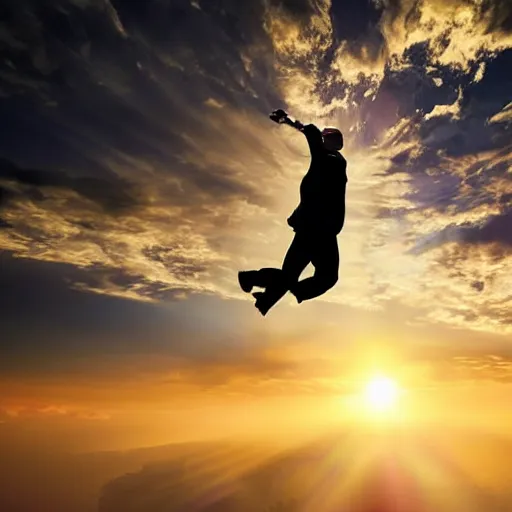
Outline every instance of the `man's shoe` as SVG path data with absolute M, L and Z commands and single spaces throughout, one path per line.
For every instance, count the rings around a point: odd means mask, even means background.
M 264 292 L 257 292 L 252 295 L 256 299 L 255 306 L 264 317 L 274 304 L 269 299 L 268 295 Z
M 246 293 L 250 293 L 252 290 L 254 285 L 253 284 L 251 277 L 251 271 L 240 271 L 238 274 L 238 278 L 239 284 L 242 290 Z

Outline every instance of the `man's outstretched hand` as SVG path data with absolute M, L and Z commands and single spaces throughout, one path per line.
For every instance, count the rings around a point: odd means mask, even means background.
M 270 119 L 279 124 L 286 124 L 300 131 L 303 131 L 304 125 L 300 121 L 296 120 L 294 121 L 288 117 L 288 113 L 282 109 L 278 109 L 273 111 L 270 115 Z
M 275 122 L 280 124 L 284 122 L 288 116 L 288 115 L 285 111 L 281 109 L 277 109 L 272 112 L 269 117 Z

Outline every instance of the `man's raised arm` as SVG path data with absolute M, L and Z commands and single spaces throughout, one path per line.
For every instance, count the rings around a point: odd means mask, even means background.
M 310 150 L 312 158 L 323 151 L 323 138 L 320 130 L 313 124 L 304 125 L 298 120 L 293 121 L 284 110 L 280 109 L 273 112 L 270 116 L 271 119 L 280 124 L 286 124 L 304 133 L 306 137 Z
M 309 124 L 304 126 L 301 130 L 305 135 L 309 146 L 312 158 L 319 154 L 323 153 L 323 138 L 320 130 L 313 124 Z

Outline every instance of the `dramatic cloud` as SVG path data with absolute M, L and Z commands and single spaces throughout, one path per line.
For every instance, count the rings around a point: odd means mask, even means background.
M 0 25 L 0 114 L 9 130 L 0 143 L 0 248 L 15 256 L 75 266 L 84 272 L 71 284 L 79 289 L 149 301 L 180 298 L 192 292 L 240 297 L 234 276 L 239 268 L 272 265 L 280 261 L 291 236 L 284 221 L 298 199 L 297 183 L 308 164 L 307 146 L 299 134 L 270 123 L 266 115 L 281 105 L 304 120 L 340 125 L 346 133 L 349 181 L 347 223 L 339 242 L 343 253 L 340 285 L 324 299 L 367 309 L 381 309 L 392 299 L 417 309 L 420 319 L 500 333 L 511 332 L 510 299 L 510 215 L 512 204 L 510 125 L 511 80 L 505 72 L 512 64 L 512 36 L 509 2 L 423 0 L 331 2 L 327 0 L 230 2 L 149 1 L 139 5 L 111 0 L 61 0 L 51 3 L 12 0 L 2 6 L 5 22 Z

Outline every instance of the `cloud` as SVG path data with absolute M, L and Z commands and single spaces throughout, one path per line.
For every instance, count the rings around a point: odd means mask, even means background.
M 137 203 L 137 192 L 134 187 L 114 174 L 105 180 L 87 176 L 81 177 L 68 176 L 64 171 L 44 171 L 36 169 L 24 169 L 5 159 L 0 159 L 0 181 L 11 201 L 16 201 L 16 196 L 24 196 L 30 198 L 35 202 L 43 201 L 47 198 L 43 195 L 45 190 L 59 189 L 67 190 L 95 203 L 104 208 L 108 213 L 134 208 Z
M 512 120 L 512 103 L 509 103 L 504 109 L 493 116 L 489 119 L 489 122 L 492 123 L 508 122 Z
M 209 106 L 213 108 L 223 108 L 224 105 L 220 102 L 216 100 L 213 98 L 209 98 L 205 101 L 205 105 Z
M 432 111 L 426 114 L 425 119 L 426 121 L 434 117 L 443 116 L 450 116 L 454 119 L 459 119 L 462 97 L 463 99 L 462 89 L 459 89 L 459 94 L 456 101 L 449 105 L 436 105 Z
M 400 57 L 407 48 L 424 41 L 429 43 L 429 60 L 435 65 L 447 65 L 469 72 L 471 68 L 471 62 L 479 60 L 485 55 L 492 55 L 509 47 L 511 43 L 511 35 L 503 31 L 496 18 L 501 18 L 508 9 L 503 2 L 492 3 L 475 1 L 463 2 L 455 0 L 446 1 L 430 0 L 425 2 L 413 1 L 392 1 L 379 2 L 384 8 L 380 26 L 386 41 L 389 54 Z
M 407 132 L 412 145 L 422 149 L 414 152 L 395 141 L 387 173 L 405 180 L 403 188 L 383 190 L 383 195 L 393 193 L 388 205 L 396 205 L 399 196 L 407 197 L 409 203 L 400 208 L 386 206 L 380 225 L 374 224 L 373 240 L 367 253 L 381 262 L 381 271 L 374 274 L 374 290 L 381 290 L 381 298 L 397 298 L 414 307 L 421 309 L 424 304 L 428 321 L 438 322 L 481 330 L 494 330 L 499 333 L 508 332 L 510 319 L 508 305 L 510 301 L 508 270 L 511 264 L 507 226 L 510 212 L 509 179 L 503 171 L 510 163 L 509 150 L 492 150 L 475 155 L 440 157 L 437 148 L 433 151 L 424 145 L 450 148 L 451 138 L 439 137 L 439 131 L 454 121 L 445 118 L 433 129 Z M 404 282 L 408 283 L 407 289 L 403 288 Z M 486 123 L 483 117 L 479 123 Z
M 487 380 L 488 381 L 502 383 L 512 383 L 512 361 L 510 358 L 496 355 L 488 355 L 479 358 L 459 356 L 453 358 L 453 373 L 454 377 L 463 380 L 477 380 L 480 382 Z
M 339 73 L 340 79 L 352 85 L 358 85 L 366 79 L 367 79 L 377 88 L 384 76 L 385 70 L 386 60 L 380 48 L 373 48 L 365 43 L 358 47 L 351 49 L 348 41 L 343 41 L 337 49 L 335 58 L 332 68 Z
M 252 343 L 244 347 L 230 347 L 228 341 L 218 342 L 213 347 L 211 336 L 205 335 L 190 328 L 186 332 L 187 339 L 183 339 L 182 327 L 177 320 L 174 327 L 180 339 L 175 341 L 172 336 L 165 341 L 167 349 L 154 354 L 141 355 L 140 350 L 132 354 L 112 356 L 108 353 L 85 356 L 77 360 L 69 357 L 66 368 L 62 368 L 54 361 L 50 369 L 44 358 L 32 377 L 21 384 L 18 379 L 3 378 L 2 384 L 7 394 L 0 402 L 0 407 L 9 417 L 30 420 L 58 416 L 91 419 L 115 416 L 123 412 L 160 409 L 163 405 L 181 410 L 193 401 L 200 407 L 218 404 L 225 406 L 242 401 L 284 397 L 317 397 L 321 400 L 332 395 L 338 396 L 348 384 L 339 378 L 340 366 L 350 365 L 336 357 L 337 365 L 319 357 L 308 357 L 306 347 L 274 340 L 274 346 L 270 347 L 261 339 L 257 340 L 261 348 L 255 349 Z M 107 395 L 102 392 L 106 386 L 112 391 Z
M 288 104 L 298 116 L 305 115 L 319 117 L 325 116 L 343 104 L 343 98 L 333 100 L 327 103 L 322 100 L 321 92 L 325 87 L 325 78 L 322 68 L 324 57 L 333 44 L 333 32 L 330 14 L 331 0 L 315 0 L 291 6 L 286 3 L 267 2 L 264 18 L 264 26 L 272 44 L 275 55 L 274 67 L 277 74 L 277 86 Z
M 78 406 L 58 404 L 12 404 L 0 406 L 0 417 L 3 417 L 5 423 L 28 421 L 38 421 L 59 418 L 93 421 L 104 421 L 109 420 L 111 416 L 106 412 L 102 411 L 92 410 Z

